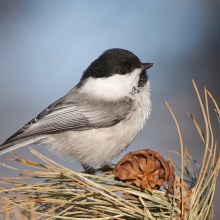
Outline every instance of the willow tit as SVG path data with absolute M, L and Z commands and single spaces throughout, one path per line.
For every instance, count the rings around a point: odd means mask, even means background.
M 0 147 L 0 155 L 23 146 L 31 144 L 44 145 L 48 147 L 50 151 L 62 157 L 69 157 L 80 162 L 85 169 L 89 167 L 100 165 L 107 165 L 123 151 L 126 149 L 142 129 L 151 112 L 150 83 L 145 70 L 154 65 L 151 63 L 141 63 L 138 57 L 129 51 L 122 49 L 109 49 L 94 61 L 91 64 L 84 72 L 78 84 L 65 95 L 56 101 L 5 141 Z

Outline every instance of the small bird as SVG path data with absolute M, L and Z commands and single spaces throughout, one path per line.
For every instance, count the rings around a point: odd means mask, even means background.
M 90 65 L 84 72 L 78 84 L 65 95 L 56 101 L 44 110 L 5 141 L 0 147 L 0 155 L 29 144 L 44 145 L 53 153 L 64 158 L 71 158 L 81 163 L 84 169 L 87 170 L 95 166 L 108 166 L 122 151 L 126 149 L 142 129 L 149 117 L 151 111 L 150 84 L 146 71 L 149 68 L 154 65 L 151 63 L 141 63 L 138 57 L 128 50 L 115 48 L 107 50 L 94 61 Z

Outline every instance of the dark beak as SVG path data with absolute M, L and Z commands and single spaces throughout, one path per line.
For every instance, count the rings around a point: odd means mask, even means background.
M 155 64 L 151 63 L 142 63 L 142 68 L 141 66 L 142 70 L 145 70 L 153 66 Z

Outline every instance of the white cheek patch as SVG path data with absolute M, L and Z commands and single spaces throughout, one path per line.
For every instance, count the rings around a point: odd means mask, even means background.
M 140 72 L 141 74 L 141 69 L 135 69 L 134 71 L 129 74 L 122 75 L 116 74 L 107 78 L 89 78 L 81 89 L 82 92 L 89 93 L 90 96 L 96 96 L 100 98 L 103 98 L 113 100 L 121 98 L 125 96 L 128 96 L 132 91 L 133 87 L 137 87 L 139 79 Z

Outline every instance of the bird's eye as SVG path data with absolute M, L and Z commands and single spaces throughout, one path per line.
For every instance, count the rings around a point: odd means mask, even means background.
M 120 74 L 126 74 L 128 72 L 127 69 L 120 69 Z

